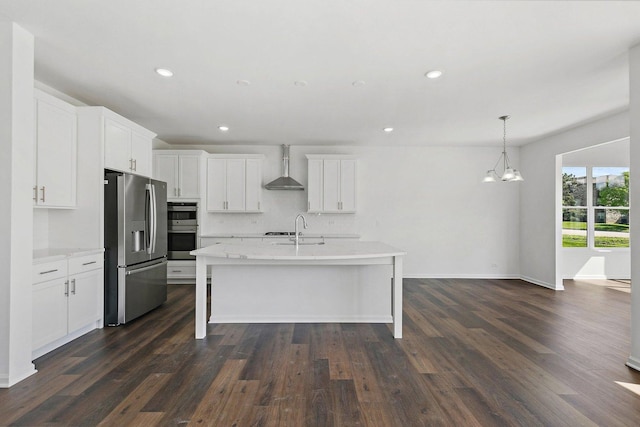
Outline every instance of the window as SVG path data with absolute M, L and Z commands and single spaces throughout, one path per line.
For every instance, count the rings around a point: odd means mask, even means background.
M 629 248 L 629 167 L 564 167 L 563 172 L 563 207 L 562 211 L 563 227 L 563 247 L 622 248 Z

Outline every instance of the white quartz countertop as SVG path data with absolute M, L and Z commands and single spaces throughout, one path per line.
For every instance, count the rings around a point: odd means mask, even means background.
M 48 248 L 44 249 L 33 250 L 33 264 L 38 264 L 47 262 L 56 261 L 68 258 L 96 254 L 104 252 L 104 248 Z
M 203 234 L 199 236 L 202 238 L 288 238 L 292 236 L 288 235 L 265 235 L 265 233 L 215 233 L 213 234 Z M 359 234 L 353 234 L 309 233 L 304 233 L 299 235 L 304 238 L 341 238 L 356 239 L 361 238 Z
M 334 241 L 323 244 L 302 244 L 297 247 L 293 244 L 280 244 L 280 242 L 245 242 L 217 244 L 205 247 L 191 252 L 192 255 L 219 258 L 286 261 L 295 260 L 340 260 L 389 257 L 406 255 L 406 252 L 380 242 L 349 240 Z

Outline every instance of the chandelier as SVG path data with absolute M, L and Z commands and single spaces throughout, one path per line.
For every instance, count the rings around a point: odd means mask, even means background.
M 524 179 L 518 170 L 511 167 L 506 149 L 506 122 L 510 117 L 509 115 L 505 115 L 498 118 L 503 121 L 503 150 L 498 160 L 492 169 L 488 170 L 482 182 L 484 183 L 495 182 L 498 180 L 511 182 L 524 181 Z M 502 160 L 502 170 L 503 172 L 501 176 L 496 172 L 496 169 L 500 164 Z

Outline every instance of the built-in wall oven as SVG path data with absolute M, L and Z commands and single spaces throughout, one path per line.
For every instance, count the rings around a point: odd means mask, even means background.
M 197 248 L 197 230 L 198 226 L 197 219 L 197 203 L 193 202 L 169 202 L 167 207 L 168 225 L 168 249 L 167 256 L 168 260 L 192 260 L 196 258 L 189 253 Z

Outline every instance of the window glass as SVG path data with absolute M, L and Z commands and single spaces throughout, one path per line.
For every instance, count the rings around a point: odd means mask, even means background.
M 611 247 L 629 247 L 629 209 L 596 208 L 594 218 L 594 246 L 602 248 Z
M 562 232 L 563 236 L 563 247 L 588 247 L 587 234 L 587 208 L 563 208 L 563 228 Z
M 587 206 L 587 196 L 586 167 L 565 167 L 563 170 L 563 206 Z
M 563 177 L 563 206 L 565 206 L 562 213 L 563 225 L 563 247 L 588 247 L 587 232 L 587 171 L 586 167 L 566 167 L 562 169 Z M 565 208 L 571 206 L 576 208 Z
M 604 206 L 629 207 L 629 169 L 620 167 L 594 167 L 592 172 L 593 178 L 593 204 L 596 206 Z

